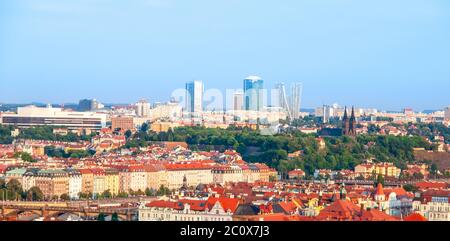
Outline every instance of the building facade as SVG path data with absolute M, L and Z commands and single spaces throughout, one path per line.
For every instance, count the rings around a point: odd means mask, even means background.
M 149 117 L 150 109 L 150 103 L 146 100 L 145 101 L 144 99 L 139 101 L 135 104 L 135 108 L 136 114 L 138 117 Z
M 263 110 L 264 102 L 264 90 L 263 81 L 260 77 L 256 76 L 250 76 L 245 79 L 244 80 L 244 109 L 246 110 L 261 111 Z
M 201 113 L 203 110 L 203 97 L 204 87 L 202 82 L 200 81 L 193 81 L 186 84 L 186 110 L 187 112 L 196 113 Z
M 27 106 L 25 107 L 18 107 L 17 114 L 3 113 L 1 116 L 2 120 L 1 122 L 5 125 L 12 125 L 20 127 L 43 126 L 54 126 L 65 127 L 72 130 L 84 129 L 91 130 L 99 130 L 104 127 L 106 127 L 106 114 L 101 114 L 90 112 L 81 112 L 65 111 L 61 108 L 54 108 L 50 106 L 46 107 Z
M 120 117 L 113 117 L 111 118 L 111 122 L 112 130 L 116 130 L 119 129 L 124 131 L 128 130 L 132 130 L 136 128 L 135 127 L 133 117 L 122 117 L 118 116 Z
M 236 199 L 216 197 L 211 197 L 206 200 L 159 200 L 148 203 L 142 203 L 139 208 L 139 221 L 232 221 L 232 217 L 239 204 L 239 200 Z

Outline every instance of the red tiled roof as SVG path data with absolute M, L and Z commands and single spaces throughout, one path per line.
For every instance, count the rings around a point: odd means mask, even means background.
M 372 210 L 364 211 L 363 211 L 361 216 L 360 219 L 362 221 L 397 221 L 399 220 L 394 217 L 389 215 L 377 209 L 370 209 Z
M 93 172 L 89 169 L 81 169 L 78 171 L 82 174 L 92 174 Z
M 418 182 L 414 185 L 420 189 L 444 189 L 448 187 L 448 183 L 444 182 L 429 182 L 423 181 L 425 182 Z
M 411 214 L 403 219 L 403 221 L 428 221 L 427 219 L 420 214 L 416 213 L 412 213 L 414 214 Z
M 226 211 L 230 210 L 231 213 L 234 213 L 238 206 L 240 202 L 239 199 L 234 198 L 218 197 L 219 198 L 213 197 L 209 197 L 207 201 L 208 208 L 211 209 L 218 201 L 223 208 L 225 212 Z
M 318 217 L 321 220 L 353 220 L 353 219 L 360 211 L 360 207 L 357 205 L 347 200 L 338 200 L 332 203 L 332 204 L 321 211 Z
M 283 210 L 287 213 L 292 213 L 296 211 L 297 209 L 297 205 L 292 201 L 288 201 L 290 202 L 280 202 L 279 204 Z M 300 203 L 302 202 L 298 202 L 296 203 Z
M 201 163 L 191 163 L 187 164 L 183 163 L 173 163 L 171 164 L 166 164 L 164 165 L 167 170 L 186 170 L 205 169 L 209 169 L 212 167 L 203 164 Z

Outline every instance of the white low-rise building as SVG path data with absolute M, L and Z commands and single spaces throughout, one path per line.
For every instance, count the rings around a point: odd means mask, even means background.
M 67 170 L 67 171 L 69 175 L 68 194 L 71 199 L 78 199 L 79 197 L 79 193 L 82 192 L 82 177 L 80 172 L 75 170 Z
M 206 200 L 193 199 L 175 200 L 159 200 L 148 203 L 142 203 L 139 208 L 139 221 L 232 221 L 232 217 L 239 204 L 239 199 L 220 197 L 211 197 Z
M 450 207 L 449 200 L 450 190 L 428 190 L 422 194 L 421 200 L 413 201 L 413 211 L 420 214 L 426 218 L 430 221 L 450 221 Z

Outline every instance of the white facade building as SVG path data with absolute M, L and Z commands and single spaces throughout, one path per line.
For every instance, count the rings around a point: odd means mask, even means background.
M 12 125 L 20 127 L 41 126 L 59 126 L 66 127 L 69 129 L 85 129 L 98 130 L 106 126 L 107 115 L 91 112 L 81 112 L 67 111 L 60 108 L 54 108 L 50 106 L 44 107 L 38 107 L 31 105 L 33 106 L 18 107 L 17 114 L 6 113 L 2 113 L 1 117 L 3 125 Z
M 80 173 L 76 171 L 72 171 L 74 172 L 69 172 L 68 194 L 71 199 L 78 199 L 79 197 L 79 193 L 82 192 L 82 177 Z
M 150 111 L 150 103 L 146 100 L 143 99 L 143 100 L 138 101 L 135 105 L 136 111 L 136 115 L 139 117 L 149 117 Z
M 446 121 L 450 121 L 450 105 L 448 108 L 447 106 L 444 110 L 444 118 Z
M 204 87 L 202 82 L 200 81 L 194 81 L 186 84 L 186 110 L 187 112 L 196 113 L 201 113 L 203 110 L 203 99 Z
M 145 204 L 146 203 L 141 203 L 139 210 L 139 221 L 232 221 L 232 216 L 239 204 L 239 201 L 235 199 L 225 198 L 217 198 L 211 197 L 207 200 L 172 200 L 170 201 L 160 200 Z

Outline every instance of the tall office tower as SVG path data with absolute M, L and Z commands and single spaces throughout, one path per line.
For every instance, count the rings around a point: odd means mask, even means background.
M 150 104 L 147 100 L 143 99 L 139 101 L 135 104 L 136 112 L 137 116 L 142 117 L 148 117 L 150 112 Z
M 204 87 L 202 82 L 200 81 L 193 81 L 186 84 L 186 111 L 188 112 L 197 113 L 201 113 L 203 110 L 203 97 Z
M 83 99 L 79 101 L 78 109 L 81 111 L 92 111 L 100 109 L 104 107 L 104 106 L 95 99 Z
M 243 110 L 244 98 L 244 93 L 241 91 L 236 91 L 233 95 L 233 109 L 234 111 L 238 111 Z
M 448 108 L 447 106 L 444 110 L 444 118 L 446 121 L 450 121 L 450 105 Z
M 293 83 L 291 87 L 291 94 L 289 98 L 289 107 L 291 119 L 298 119 L 300 111 L 301 103 L 302 84 L 298 82 L 294 83 Z
M 323 119 L 323 123 L 328 123 L 330 118 L 330 117 L 334 116 L 334 108 L 331 106 L 327 105 L 323 105 L 322 115 Z
M 278 103 L 277 103 L 279 107 L 283 108 L 283 110 L 287 112 L 289 117 L 291 117 L 291 113 L 289 104 L 288 103 L 288 98 L 286 94 L 286 91 L 284 83 L 277 83 L 276 86 L 277 93 Z
M 263 110 L 263 103 L 264 97 L 263 90 L 264 92 L 263 85 L 263 81 L 260 77 L 256 76 L 250 76 L 245 79 L 244 80 L 244 109 L 247 110 L 259 111 Z

